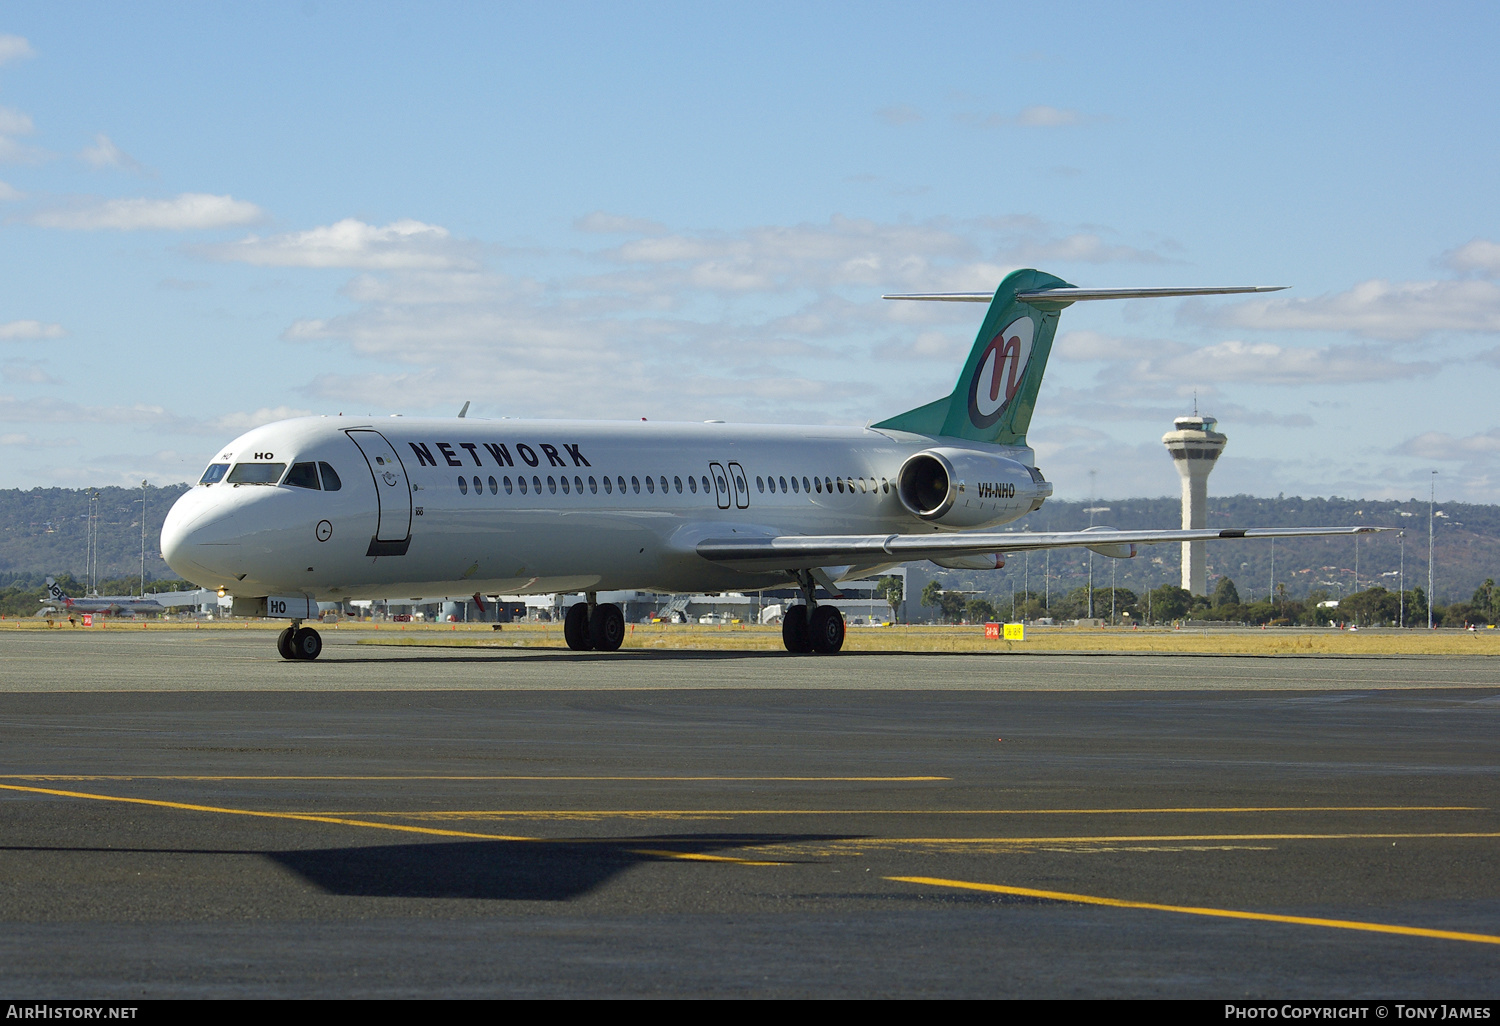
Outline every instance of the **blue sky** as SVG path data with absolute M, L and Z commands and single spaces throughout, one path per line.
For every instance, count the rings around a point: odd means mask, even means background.
M 249 425 L 303 412 L 450 414 L 472 399 L 472 415 L 867 423 L 949 392 L 982 308 L 882 303 L 880 292 L 991 288 L 1008 269 L 1034 265 L 1082 285 L 1290 284 L 1293 290 L 1262 299 L 1084 304 L 1067 311 L 1031 432 L 1040 463 L 1063 497 L 1086 497 L 1093 469 L 1102 497 L 1173 494 L 1178 481 L 1158 438 L 1197 398 L 1231 438 L 1211 491 L 1404 498 L 1422 494 L 1437 468 L 1440 497 L 1500 503 L 1500 226 L 1497 222 L 1497 9 L 1490 5 L 787 5 L 10 4 L 0 19 L 0 488 L 193 480 L 218 446 Z

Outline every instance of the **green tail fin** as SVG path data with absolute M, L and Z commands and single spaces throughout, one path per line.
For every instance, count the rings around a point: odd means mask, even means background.
M 981 442 L 1023 446 L 1057 326 L 1060 310 L 1068 304 L 1018 300 L 1017 293 L 1071 287 L 1066 281 L 1045 273 L 1029 269 L 1012 272 L 998 287 L 954 391 L 950 396 L 877 423 L 874 427 Z

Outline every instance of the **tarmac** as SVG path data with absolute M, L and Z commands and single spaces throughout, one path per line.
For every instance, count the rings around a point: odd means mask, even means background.
M 1492 999 L 1500 988 L 1499 660 L 1481 657 L 1318 658 L 864 654 L 801 658 L 769 653 L 372 648 L 334 631 L 317 663 L 283 663 L 265 631 L 13 632 L 0 637 L 0 991 L 25 998 L 641 996 L 1379 998 Z

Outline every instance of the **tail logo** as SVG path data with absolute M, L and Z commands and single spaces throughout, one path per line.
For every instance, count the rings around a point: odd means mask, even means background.
M 968 409 L 970 420 L 976 428 L 989 428 L 998 421 L 1019 389 L 1024 377 L 1034 337 L 1034 324 L 1030 316 L 1023 316 L 1010 323 L 993 338 L 982 352 L 969 386 Z

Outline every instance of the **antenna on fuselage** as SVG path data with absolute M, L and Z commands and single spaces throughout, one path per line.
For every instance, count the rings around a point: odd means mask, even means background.
M 465 418 L 470 405 L 470 401 L 466 401 L 457 415 L 460 418 Z

